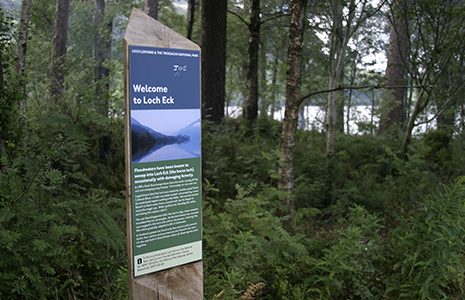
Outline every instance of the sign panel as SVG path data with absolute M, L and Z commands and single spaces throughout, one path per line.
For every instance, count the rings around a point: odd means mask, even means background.
M 131 184 L 132 235 L 134 276 L 138 276 L 197 261 L 202 259 L 201 189 L 201 145 L 200 78 L 200 51 L 134 46 L 129 46 L 129 119 L 131 164 L 130 168 Z

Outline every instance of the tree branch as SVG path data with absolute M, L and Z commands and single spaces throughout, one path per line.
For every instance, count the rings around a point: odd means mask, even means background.
M 353 37 L 352 36 L 365 21 L 373 16 L 378 13 L 385 4 L 387 1 L 388 0 L 383 0 L 374 10 L 373 12 L 369 13 L 367 13 L 364 17 L 363 15 L 363 11 L 362 11 L 360 16 L 354 25 L 352 29 L 349 34 L 349 37 Z M 366 3 L 365 3 L 363 7 L 364 9 Z
M 290 14 L 282 13 L 277 13 L 279 14 L 270 15 L 269 17 L 265 18 L 260 21 L 260 24 L 263 24 L 269 21 L 279 18 L 288 16 L 292 16 Z
M 458 86 L 454 92 L 452 93 L 450 93 L 451 87 L 452 89 L 452 84 L 449 82 L 448 96 L 448 100 L 442 105 L 438 109 L 438 110 L 435 115 L 425 121 L 420 122 L 418 123 L 414 123 L 414 127 L 428 123 L 429 123 L 438 117 L 455 98 L 458 94 L 463 88 L 463 86 Z
M 248 27 L 250 26 L 250 23 L 248 22 L 241 16 L 237 13 L 233 11 L 228 9 L 228 11 L 227 12 L 235 16 L 243 23 Z
M 300 98 L 299 100 L 299 104 L 300 104 L 305 100 L 313 96 L 321 94 L 329 93 L 337 91 L 346 90 L 352 90 L 373 89 L 395 89 L 416 88 L 431 88 L 434 86 L 426 85 L 408 85 L 396 86 L 374 85 L 365 85 L 361 86 L 339 86 L 335 88 L 322 90 L 313 92 L 305 95 Z
M 421 122 L 415 123 L 414 122 L 414 127 L 425 124 L 429 123 L 438 117 L 444 110 L 452 100 L 452 98 L 448 99 L 438 110 L 435 115 L 434 114 L 431 118 Z

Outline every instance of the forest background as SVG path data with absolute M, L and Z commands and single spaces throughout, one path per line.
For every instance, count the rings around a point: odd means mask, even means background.
M 127 299 L 127 262 L 125 246 L 124 125 L 124 49 L 121 41 L 131 8 L 137 7 L 202 46 L 203 201 L 205 299 L 356 299 L 461 299 L 465 298 L 465 158 L 465 25 L 465 2 L 458 0 L 272 0 L 134 1 L 112 0 L 1 0 L 0 15 L 0 299 Z

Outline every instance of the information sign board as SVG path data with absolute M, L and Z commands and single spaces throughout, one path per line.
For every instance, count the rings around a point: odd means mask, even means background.
M 134 276 L 138 276 L 197 261 L 202 259 L 201 188 L 201 123 L 200 100 L 200 51 L 193 50 L 149 47 L 128 45 L 129 72 L 128 93 L 129 109 L 128 114 L 130 138 L 130 156 L 132 253 Z

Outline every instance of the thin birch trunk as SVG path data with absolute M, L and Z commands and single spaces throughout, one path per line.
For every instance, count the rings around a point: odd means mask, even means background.
M 19 23 L 18 30 L 17 51 L 16 52 L 17 56 L 16 65 L 16 72 L 21 78 L 24 74 L 26 62 L 26 54 L 28 37 L 29 29 L 29 25 L 31 13 L 32 0 L 23 0 L 21 6 L 21 10 Z
M 408 159 L 408 149 L 411 142 L 411 141 L 413 130 L 415 126 L 415 122 L 418 116 L 426 105 L 427 105 L 428 99 L 423 99 L 429 95 L 425 95 L 426 93 L 424 89 L 422 89 L 419 94 L 417 101 L 416 101 L 412 112 L 409 118 L 405 131 L 402 150 L 403 150 L 403 155 L 406 160 Z
M 279 215 L 290 215 L 288 225 L 290 229 L 295 228 L 295 206 L 292 194 L 294 186 L 294 155 L 295 137 L 297 129 L 298 117 L 301 94 L 300 85 L 302 73 L 301 67 L 302 65 L 302 57 L 303 35 L 305 20 L 305 13 L 308 0 L 293 0 L 292 4 L 291 25 L 290 23 L 288 50 L 286 80 L 286 93 L 285 114 L 283 122 L 282 135 L 282 139 L 280 149 L 280 164 L 278 172 L 279 179 L 278 186 L 279 190 L 285 192 L 285 196 L 283 199 L 283 210 Z
M 351 88 L 349 91 L 349 95 L 347 104 L 346 123 L 347 130 L 347 134 L 350 135 L 350 114 L 351 104 L 353 91 Z M 350 85 L 353 86 L 355 81 L 356 71 L 356 60 L 353 65 L 351 77 L 350 81 Z

